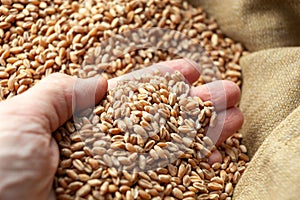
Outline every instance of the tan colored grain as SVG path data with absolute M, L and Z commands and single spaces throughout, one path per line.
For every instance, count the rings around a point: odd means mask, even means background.
M 177 188 L 173 188 L 172 193 L 174 196 L 175 197 L 179 199 L 183 199 L 183 194 L 181 190 Z
M 104 3 L 100 1 L 80 3 L 72 1 L 64 2 L 59 0 L 51 1 L 28 1 L 13 2 L 9 0 L 2 0 L 0 26 L 0 66 L 0 101 L 22 93 L 33 86 L 40 80 L 51 73 L 60 72 L 81 78 L 92 77 L 99 73 L 108 78 L 115 77 L 160 61 L 181 57 L 186 57 L 205 67 L 199 80 L 193 85 L 200 85 L 212 81 L 225 78 L 241 85 L 241 69 L 239 65 L 239 59 L 244 53 L 241 45 L 236 43 L 222 34 L 214 20 L 208 19 L 202 9 L 194 9 L 186 2 L 167 1 L 163 2 L 149 1 L 129 1 L 119 2 L 109 1 Z M 69 121 L 64 130 L 58 130 L 60 137 L 56 136 L 60 149 L 61 159 L 55 180 L 60 179 L 55 186 L 58 199 L 74 199 L 76 195 L 87 199 L 98 198 L 117 198 L 135 199 L 145 193 L 150 194 L 151 199 L 158 199 L 157 194 L 165 194 L 166 199 L 176 198 L 171 192 L 173 187 L 185 193 L 179 177 L 188 186 L 188 177 L 193 181 L 211 181 L 222 185 L 222 181 L 214 177 L 221 177 L 224 182 L 230 181 L 237 182 L 249 159 L 246 154 L 248 149 L 238 143 L 242 137 L 235 135 L 226 141 L 227 146 L 220 147 L 225 156 L 223 162 L 209 169 L 202 164 L 203 170 L 199 168 L 199 160 L 206 162 L 206 158 L 215 147 L 203 138 L 203 129 L 195 131 L 189 130 L 185 126 L 193 127 L 192 122 L 185 123 L 180 112 L 186 108 L 197 108 L 196 104 L 192 102 L 181 108 L 178 103 L 181 94 L 186 95 L 189 87 L 184 83 L 177 84 L 173 91 L 168 91 L 168 87 L 155 87 L 147 82 L 136 99 L 140 101 L 136 108 L 140 109 L 146 106 L 152 106 L 151 99 L 157 103 L 165 104 L 172 107 L 147 108 L 134 117 L 130 117 L 131 112 L 128 108 L 125 113 L 127 119 L 125 120 L 120 108 L 124 102 L 114 105 L 112 117 L 101 118 L 101 113 L 106 112 L 109 105 L 98 107 L 93 111 L 96 116 L 92 120 L 87 119 L 92 126 L 83 131 L 81 125 L 73 125 L 74 121 Z M 139 179 L 151 181 L 145 176 L 137 176 L 136 170 L 141 170 L 146 172 L 148 168 L 157 170 L 149 174 L 150 179 L 157 182 L 160 176 L 171 176 L 170 181 L 179 186 L 154 184 L 152 189 L 141 190 L 135 186 Z M 199 120 L 202 125 L 214 126 L 216 116 L 211 108 L 203 110 L 213 104 L 199 100 L 200 112 Z M 116 176 L 109 168 L 125 167 L 129 168 L 130 180 L 125 179 L 123 174 Z M 138 28 L 162 27 L 168 30 L 177 30 L 184 34 L 184 38 L 175 31 L 150 30 L 148 35 Z M 207 198 L 228 198 L 232 193 L 228 196 L 217 193 L 205 194 Z M 190 190 L 195 196 L 183 196 L 188 199 L 200 196 L 199 190 L 190 185 Z M 124 33 L 129 30 L 133 31 L 128 37 L 123 35 L 110 39 L 117 33 Z M 195 46 L 192 42 L 185 42 L 185 36 L 196 40 Z M 121 149 L 133 153 L 124 155 L 116 151 Z M 207 55 L 201 55 L 202 47 L 207 50 Z M 126 38 L 130 38 L 135 44 L 126 43 Z M 181 164 L 186 171 L 179 173 Z M 172 85 L 179 81 L 175 75 Z M 189 146 L 195 136 L 199 138 Z M 166 123 L 165 128 L 160 128 L 162 123 Z M 68 186 L 74 191 L 69 194 Z M 130 136 L 134 132 L 138 132 L 136 136 Z M 181 49 L 180 53 L 176 53 L 176 49 Z M 123 133 L 122 137 L 113 137 Z M 199 115 L 195 110 L 192 115 Z M 156 161 L 149 154 L 150 150 Z M 135 48 L 144 45 L 143 49 Z M 120 121 L 114 124 L 117 117 Z M 133 124 L 139 127 L 132 129 Z M 183 137 L 179 132 L 187 134 Z M 151 46 L 159 47 L 154 50 Z M 99 144 L 99 140 L 106 142 Z M 198 175 L 193 174 L 196 170 Z
M 76 191 L 80 189 L 83 185 L 83 183 L 78 181 L 73 181 L 75 182 L 71 182 L 68 186 L 68 188 L 69 188 L 74 191 Z
M 83 186 L 76 192 L 76 196 L 81 196 L 79 197 L 85 196 L 90 192 L 91 188 L 92 187 L 88 184 L 87 184 Z
M 170 175 L 160 174 L 162 175 L 158 175 L 158 180 L 163 183 L 169 183 L 171 180 L 171 176 Z
M 9 78 L 9 74 L 8 73 L 4 71 L 0 71 L 0 79 L 2 79 Z
M 180 178 L 184 178 L 182 177 L 184 176 L 186 172 L 186 168 L 184 164 L 181 164 L 179 167 L 178 171 L 178 175 L 176 175 Z

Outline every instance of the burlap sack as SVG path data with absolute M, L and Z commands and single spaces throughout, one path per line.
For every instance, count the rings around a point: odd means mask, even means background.
M 252 160 L 237 186 L 234 193 L 234 199 L 242 200 L 253 199 L 281 199 L 300 199 L 300 98 L 300 47 L 291 48 L 286 46 L 300 46 L 300 2 L 296 0 L 281 1 L 277 0 L 225 0 L 221 1 L 213 0 L 194 0 L 193 2 L 204 7 L 209 14 L 216 18 L 223 32 L 235 40 L 241 41 L 253 53 L 241 59 L 243 74 L 243 79 L 242 97 L 240 105 L 245 117 L 245 121 L 241 131 L 244 137 L 244 142 L 247 146 Z
M 300 106 L 295 110 L 276 127 L 264 141 L 257 151 L 234 191 L 234 199 L 243 200 L 260 200 L 258 199 L 267 200 L 295 200 L 300 198 L 300 154 L 300 123 L 299 125 L 300 117 Z
M 300 195 L 300 110 L 300 48 L 284 48 L 280 49 L 273 49 L 257 52 L 245 57 L 241 61 L 244 80 L 242 91 L 242 97 L 240 107 L 244 114 L 245 120 L 241 131 L 244 137 L 244 142 L 249 150 L 249 154 L 252 159 L 247 170 L 242 177 L 236 188 L 234 195 L 235 199 L 239 199 L 243 200 L 250 199 L 276 199 L 280 200 L 289 199 L 298 199 Z
M 264 140 L 290 113 L 300 105 L 300 48 L 288 48 L 284 48 L 265 50 L 253 53 L 241 59 L 241 64 L 243 72 L 243 80 L 242 95 L 240 107 L 243 112 L 245 120 L 241 131 L 244 137 L 244 141 L 243 141 L 249 150 L 249 156 L 252 157 Z M 300 118 L 298 122 L 300 126 Z
M 217 20 L 223 32 L 235 40 L 241 42 L 251 51 L 277 47 L 290 46 L 300 46 L 300 2 L 297 0 L 190 0 L 191 3 L 195 5 L 201 5 L 205 10 L 207 12 Z

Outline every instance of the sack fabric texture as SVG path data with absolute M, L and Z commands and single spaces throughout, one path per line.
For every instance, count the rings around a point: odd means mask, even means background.
M 300 2 L 296 0 L 222 0 L 190 0 L 193 5 L 201 5 L 208 14 L 216 19 L 223 32 L 231 38 L 244 44 L 252 53 L 242 58 L 240 63 L 242 67 L 243 75 L 242 97 L 240 107 L 244 115 L 244 124 L 240 132 L 244 135 L 243 143 L 247 146 L 251 160 L 248 167 L 235 189 L 234 199 L 241 200 L 255 199 L 270 200 L 276 200 L 299 199 L 300 193 L 300 88 Z

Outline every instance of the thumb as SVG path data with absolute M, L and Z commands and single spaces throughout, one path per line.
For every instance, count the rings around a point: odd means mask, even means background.
M 35 124 L 41 127 L 43 131 L 52 132 L 55 130 L 71 117 L 73 113 L 73 109 L 80 110 L 92 106 L 103 98 L 107 90 L 107 82 L 105 78 L 99 76 L 87 79 L 78 79 L 64 74 L 54 73 L 45 78 L 32 88 L 26 92 L 0 104 L 1 116 L 14 116 L 18 117 L 18 121 L 24 125 L 25 121 L 31 124 Z M 17 120 L 9 120 L 14 122 Z M 17 127 L 15 123 L 13 127 Z

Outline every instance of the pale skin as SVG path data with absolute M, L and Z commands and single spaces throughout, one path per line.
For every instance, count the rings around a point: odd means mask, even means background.
M 59 153 L 57 144 L 50 134 L 72 117 L 72 103 L 75 99 L 77 103 L 77 109 L 83 109 L 99 102 L 105 95 L 108 88 L 112 88 L 117 83 L 114 79 L 107 81 L 104 78 L 100 77 L 79 81 L 69 76 L 62 74 L 52 74 L 44 79 L 35 86 L 26 92 L 11 99 L 0 103 L 0 175 L 1 179 L 0 184 L 0 197 L 6 200 L 10 200 L 21 199 L 26 200 L 41 199 L 55 199 L 52 189 L 52 183 L 59 160 Z M 239 109 L 234 106 L 239 102 L 240 94 L 240 90 L 235 84 L 228 81 L 218 81 L 202 86 L 195 87 L 191 89 L 191 96 L 196 95 L 205 100 L 211 100 L 218 111 L 218 122 L 215 128 L 206 133 L 218 146 L 220 144 L 240 128 L 243 122 L 243 116 Z M 175 60 L 162 63 L 160 65 L 168 66 L 172 70 L 179 70 L 189 82 L 193 82 L 198 79 L 200 73 L 191 62 L 184 60 Z M 215 150 L 209 160 L 210 164 L 222 161 L 221 154 Z M 87 98 L 87 96 L 93 96 L 92 100 Z M 75 97 L 73 93 L 76 84 Z M 95 96 L 94 89 L 97 91 Z

